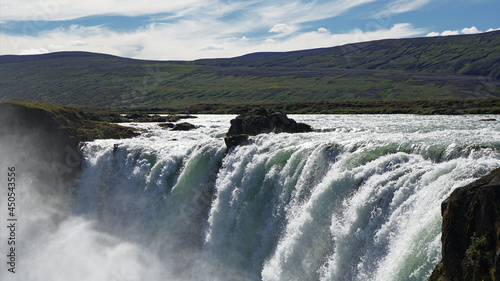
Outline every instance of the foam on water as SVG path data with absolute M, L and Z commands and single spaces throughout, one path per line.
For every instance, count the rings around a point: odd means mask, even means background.
M 85 144 L 82 177 L 70 188 L 75 200 L 65 208 L 66 216 L 55 221 L 49 217 L 61 210 L 58 204 L 44 204 L 44 198 L 34 197 L 25 202 L 37 202 L 39 209 L 24 206 L 26 220 L 40 224 L 51 221 L 51 226 L 35 233 L 21 233 L 24 245 L 20 266 L 22 280 L 352 280 L 425 280 L 440 259 L 441 202 L 456 188 L 464 185 L 500 166 L 500 126 L 498 122 L 478 122 L 485 116 L 341 115 L 296 115 L 291 118 L 313 125 L 313 133 L 260 135 L 251 138 L 251 144 L 234 148 L 227 153 L 222 139 L 233 116 L 202 116 L 188 121 L 198 126 L 195 131 L 177 132 L 162 129 L 155 123 L 127 124 L 149 130 L 140 137 L 123 140 L 99 140 Z M 0 279 L 12 277 L 1 271 Z

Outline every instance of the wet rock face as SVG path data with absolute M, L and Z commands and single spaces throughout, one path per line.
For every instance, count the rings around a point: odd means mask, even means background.
M 235 119 L 231 120 L 231 126 L 227 134 L 228 137 L 236 135 L 256 135 L 264 133 L 280 133 L 282 132 L 291 133 L 310 132 L 312 129 L 308 124 L 298 123 L 284 114 L 279 112 L 268 111 L 264 108 L 260 108 L 238 116 Z
M 236 146 L 249 144 L 250 143 L 248 137 L 248 135 L 240 134 L 242 135 L 234 135 L 227 137 L 223 140 L 225 140 L 226 147 L 229 148 Z
M 107 123 L 90 120 L 84 113 L 77 109 L 46 103 L 14 100 L 0 103 L 0 147 L 2 147 L 2 158 L 7 156 L 3 153 L 8 152 L 9 165 L 19 166 L 37 181 L 35 191 L 45 194 L 47 198 L 58 197 L 69 193 L 67 186 L 80 178 L 82 158 L 80 143 L 101 138 L 119 138 L 132 137 L 138 134 L 130 128 Z
M 248 136 L 254 136 L 259 134 L 270 133 L 272 132 L 277 133 L 285 132 L 286 133 L 295 133 L 308 132 L 312 131 L 311 126 L 303 123 L 299 123 L 280 112 L 269 111 L 263 108 L 259 108 L 244 114 L 239 115 L 234 119 L 231 120 L 231 125 L 226 135 L 225 142 L 228 148 L 239 145 L 244 145 L 249 143 Z
M 458 188 L 442 204 L 442 214 L 443 218 L 442 229 L 442 261 L 435 269 L 429 280 L 500 280 L 500 169 L 496 169 L 488 175 L 464 187 Z
M 174 125 L 172 129 L 172 130 L 177 131 L 188 131 L 196 128 L 195 125 L 185 122 L 181 123 L 179 123 Z
M 165 129 L 169 128 L 173 128 L 175 126 L 174 123 L 168 122 L 166 123 L 162 123 L 158 124 L 160 127 Z

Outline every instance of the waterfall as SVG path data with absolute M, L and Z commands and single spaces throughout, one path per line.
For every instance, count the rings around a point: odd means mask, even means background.
M 356 116 L 312 115 L 292 116 L 295 120 L 313 125 L 315 132 L 295 134 L 269 134 L 252 137 L 249 145 L 232 148 L 227 152 L 222 139 L 232 116 L 206 116 L 191 120 L 198 128 L 188 132 L 165 131 L 153 123 L 128 124 L 150 130 L 142 136 L 126 140 L 102 140 L 86 143 L 83 148 L 84 159 L 81 178 L 69 188 L 73 200 L 65 210 L 69 214 L 35 239 L 32 250 L 27 250 L 19 266 L 34 267 L 33 273 L 24 273 L 25 280 L 217 280 L 425 280 L 441 258 L 441 223 L 440 204 L 456 188 L 467 184 L 500 166 L 500 126 L 495 122 L 479 122 L 479 116 L 438 116 L 378 115 Z

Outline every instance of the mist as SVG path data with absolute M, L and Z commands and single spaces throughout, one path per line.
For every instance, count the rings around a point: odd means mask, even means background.
M 75 198 L 73 192 L 76 178 L 80 177 L 81 155 L 77 148 L 61 145 L 52 133 L 35 127 L 23 128 L 17 120 L 8 120 L 2 119 L 0 139 L 0 182 L 3 188 L 0 194 L 0 220 L 2 224 L 0 231 L 0 245 L 1 261 L 0 280 L 160 280 L 160 276 L 169 276 L 163 272 L 163 266 L 158 257 L 142 245 L 121 238 L 101 230 L 102 226 L 96 219 L 88 216 L 74 214 Z M 9 178 L 14 178 L 15 186 L 9 196 L 7 189 Z M 14 218 L 15 229 L 9 230 L 6 226 L 9 218 Z M 7 212 L 9 202 L 15 203 L 11 211 Z M 6 256 L 15 253 L 15 260 Z M 9 174 L 9 168 L 14 171 Z M 9 260 L 15 263 L 8 264 Z

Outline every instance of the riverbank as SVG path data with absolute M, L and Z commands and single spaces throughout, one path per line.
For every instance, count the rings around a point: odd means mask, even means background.
M 276 111 L 284 112 L 288 114 L 408 114 L 431 115 L 450 115 L 473 114 L 500 114 L 500 98 L 488 98 L 486 99 L 434 100 L 404 101 L 352 101 L 324 102 L 291 102 L 269 103 L 213 104 L 199 104 L 184 108 L 148 108 L 144 107 L 126 108 L 81 108 L 85 113 L 99 120 L 107 120 L 114 115 L 119 114 L 142 113 L 171 114 L 241 114 L 256 108 L 264 107 Z

